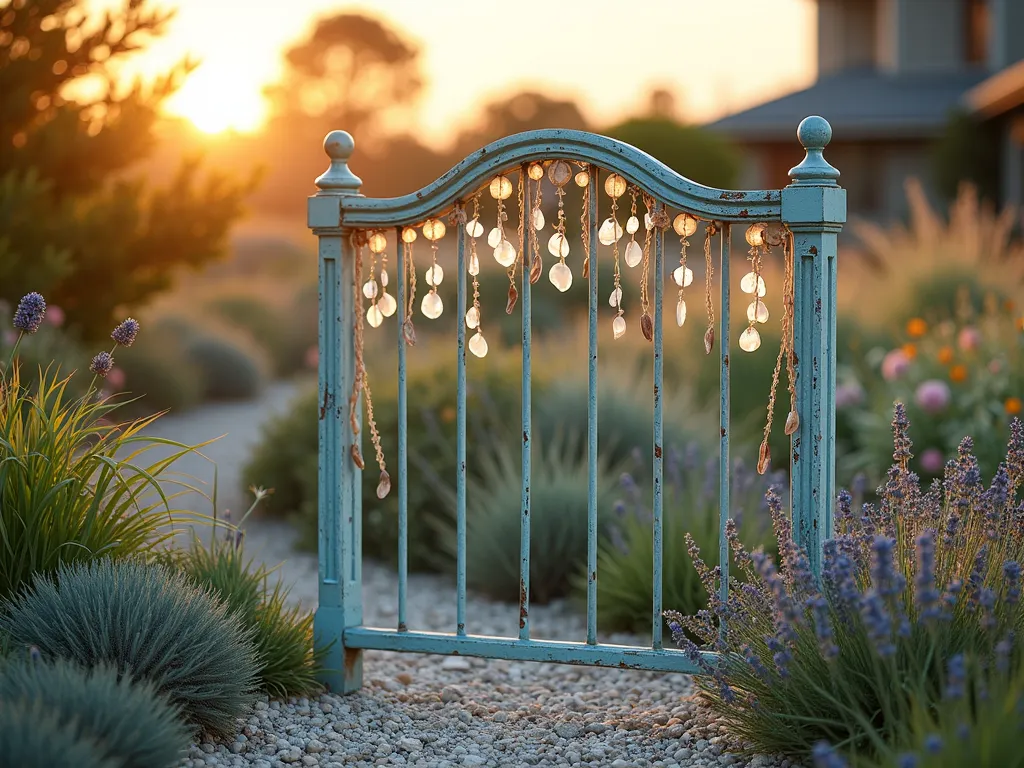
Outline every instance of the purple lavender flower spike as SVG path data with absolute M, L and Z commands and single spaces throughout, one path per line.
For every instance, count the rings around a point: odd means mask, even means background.
M 13 319 L 13 326 L 20 331 L 31 334 L 37 332 L 41 326 L 46 310 L 46 304 L 42 295 L 36 292 L 30 292 L 20 300 Z
M 837 505 L 836 522 L 841 523 L 852 519 L 852 508 L 853 498 L 849 491 L 845 489 L 840 489 L 837 499 Z
M 965 694 L 966 672 L 965 660 L 963 654 L 956 654 L 949 659 L 947 666 L 947 675 L 946 688 L 943 696 L 948 699 L 958 700 L 963 698 Z
M 133 318 L 129 317 L 117 326 L 111 334 L 111 338 L 118 344 L 129 348 L 134 342 L 140 329 L 140 325 L 138 321 Z
M 921 618 L 927 622 L 941 617 L 940 596 L 935 584 L 935 532 L 931 529 L 927 529 L 916 539 L 917 569 L 915 580 L 915 594 L 917 605 Z
M 103 351 L 93 357 L 90 366 L 90 371 L 99 376 L 104 377 L 109 373 L 113 366 L 113 358 L 108 352 Z
M 997 622 L 994 613 L 996 598 L 995 592 L 991 588 L 984 587 L 979 592 L 978 601 L 982 610 L 981 627 L 987 631 L 990 631 L 995 628 Z
M 904 753 L 897 758 L 897 768 L 916 768 L 919 764 L 919 758 L 915 755 L 911 753 Z
M 894 438 L 894 449 L 893 456 L 894 462 L 905 469 L 907 461 L 913 457 L 911 452 L 912 444 L 908 434 L 909 428 L 909 421 L 907 417 L 905 405 L 898 401 L 894 407 L 894 417 L 892 421 L 892 427 Z
M 814 747 L 812 753 L 815 768 L 846 768 L 847 762 L 834 749 L 831 745 L 824 741 L 820 741 Z
M 874 645 L 877 653 L 884 658 L 895 654 L 896 648 L 892 641 L 892 620 L 886 607 L 884 599 L 876 590 L 872 589 L 861 600 L 861 616 L 869 637 Z
M 759 658 L 748 644 L 744 644 L 741 650 L 745 659 L 748 664 L 758 676 L 761 680 L 767 683 L 770 678 L 768 671 Z
M 1019 562 L 1010 560 L 1005 562 L 1003 568 L 1003 572 L 1007 587 L 1005 600 L 1007 604 L 1013 606 L 1019 601 L 1021 592 L 1021 567 Z
M 980 594 L 983 582 L 983 574 L 986 568 L 988 551 L 988 545 L 984 544 L 979 550 L 975 558 L 973 566 L 967 582 L 967 597 L 969 602 L 972 606 L 977 607 L 979 603 Z
M 926 752 L 933 755 L 938 754 L 942 749 L 943 743 L 941 737 L 937 734 L 930 734 L 925 738 L 923 746 Z
M 1012 643 L 1009 639 L 1005 639 L 997 643 L 994 649 L 995 655 L 995 665 L 997 670 L 1004 675 L 1009 672 L 1009 658 L 1012 647 Z
M 832 626 L 829 613 L 827 600 L 821 596 L 809 600 L 814 620 L 816 634 L 823 656 L 827 659 L 833 659 L 838 655 L 839 649 L 835 644 Z
M 1010 495 L 1012 496 L 1024 481 L 1024 423 L 1018 416 L 1011 421 L 1010 430 L 1010 439 L 1008 445 L 1006 462 L 1009 478 Z

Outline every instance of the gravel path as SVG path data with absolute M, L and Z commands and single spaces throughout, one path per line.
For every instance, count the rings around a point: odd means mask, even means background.
M 691 700 L 692 680 L 688 675 L 368 651 L 364 659 L 364 688 L 357 694 L 287 702 L 260 700 L 231 744 L 195 744 L 180 768 L 207 766 L 319 766 L 323 767 L 395 765 L 448 767 L 461 766 L 739 766 L 789 768 L 790 761 L 759 756 L 742 757 L 715 719 Z M 285 407 L 295 388 L 282 384 L 251 404 L 212 407 L 161 421 L 159 434 L 192 443 L 227 432 L 207 454 L 218 463 L 222 497 L 237 486 L 238 468 L 265 417 Z M 292 587 L 291 597 L 311 610 L 316 606 L 317 565 L 315 556 L 293 550 L 294 532 L 285 524 L 256 520 L 247 525 L 246 553 L 280 569 L 282 579 Z M 455 631 L 455 578 L 415 574 L 409 581 L 409 625 L 414 630 Z M 392 628 L 397 622 L 397 577 L 388 569 L 368 561 L 364 565 L 364 624 Z M 585 639 L 585 619 L 565 602 L 531 608 L 531 627 L 534 637 L 549 639 Z M 467 603 L 468 630 L 471 634 L 516 635 L 519 611 L 515 605 L 497 604 L 470 594 Z M 602 637 L 600 641 L 643 645 L 641 638 L 620 635 Z M 185 470 L 212 481 L 212 468 L 199 462 Z M 243 500 L 238 496 L 229 502 L 239 509 Z

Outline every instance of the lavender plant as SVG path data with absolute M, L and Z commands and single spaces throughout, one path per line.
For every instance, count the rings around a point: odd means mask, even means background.
M 944 477 L 925 488 L 907 465 L 913 454 L 905 408 L 897 403 L 893 421 L 894 461 L 877 501 L 855 512 L 849 493 L 839 493 L 835 537 L 825 543 L 822 581 L 814 580 L 806 555 L 793 540 L 791 523 L 774 491 L 768 497 L 779 547 L 780 565 L 762 552 L 749 553 L 738 540 L 735 523 L 729 523 L 730 546 L 747 584 L 732 579 L 727 601 L 717 598 L 717 575 L 695 552 L 694 565 L 710 597 L 709 610 L 690 616 L 667 612 L 674 638 L 708 674 L 699 681 L 702 698 L 729 723 L 730 731 L 758 750 L 808 758 L 822 741 L 838 753 L 885 756 L 921 706 L 929 710 L 942 699 L 949 664 L 961 654 L 991 663 L 1000 655 L 1020 656 L 1015 642 L 1024 621 L 1020 598 L 1024 540 L 1024 505 L 1019 498 L 1024 480 L 1024 424 L 1014 419 L 1007 454 L 990 484 L 984 485 L 969 437 L 962 441 L 956 458 L 947 463 Z M 723 653 L 715 667 L 702 658 L 686 631 L 699 637 L 704 649 Z M 830 759 L 821 746 L 820 760 Z
M 673 447 L 665 453 L 663 523 L 663 602 L 685 612 L 696 612 L 707 600 L 707 594 L 687 554 L 689 541 L 708 552 L 716 547 L 719 530 L 719 459 L 691 440 L 683 451 Z M 598 544 L 598 621 L 602 629 L 641 632 L 650 631 L 653 584 L 652 494 L 649 463 L 635 455 L 633 472 L 624 472 L 620 478 L 622 497 L 615 507 L 616 517 L 608 526 L 608 535 Z M 772 485 L 782 483 L 786 474 L 777 471 L 765 476 L 757 475 L 743 459 L 734 459 L 730 476 L 730 510 L 744 545 L 752 547 L 763 546 L 774 549 L 765 493 Z M 575 585 L 578 598 L 586 598 L 586 574 L 582 573 Z M 637 477 L 644 478 L 642 486 Z

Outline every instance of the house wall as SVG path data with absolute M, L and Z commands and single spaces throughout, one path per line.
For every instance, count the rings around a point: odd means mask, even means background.
M 846 69 L 874 66 L 876 61 L 876 10 L 877 0 L 818 0 L 818 46 L 817 57 L 819 77 Z
M 966 66 L 965 0 L 883 0 L 876 30 L 881 51 L 880 62 L 883 69 L 895 73 L 928 73 L 955 71 Z
M 1024 58 L 1024 0 L 989 0 L 990 12 L 989 16 L 990 22 L 989 69 L 994 72 L 999 70 Z

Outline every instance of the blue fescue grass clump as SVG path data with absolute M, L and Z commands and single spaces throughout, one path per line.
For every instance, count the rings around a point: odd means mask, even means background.
M 663 603 L 687 613 L 694 613 L 707 602 L 707 594 L 686 552 L 692 544 L 706 552 L 715 549 L 719 533 L 719 457 L 691 441 L 683 449 L 669 448 L 665 455 L 663 518 Z M 652 485 L 649 461 L 635 455 L 630 472 L 624 472 L 619 480 L 622 497 L 615 507 L 615 515 L 607 528 L 608 534 L 598 545 L 598 622 L 604 630 L 650 632 L 653 590 Z M 765 497 L 769 488 L 784 481 L 783 472 L 760 476 L 741 457 L 732 461 L 730 476 L 730 508 L 740 540 L 748 547 L 764 546 L 773 550 L 770 518 Z M 576 583 L 577 597 L 585 598 L 587 578 L 584 571 Z
M 38 704 L 26 707 L 19 702 L 0 699 L 0 755 L 3 759 L 3 765 L 21 768 L 54 768 L 58 766 L 73 766 L 77 768 L 121 768 L 121 762 L 105 757 L 95 739 L 68 728 L 57 713 L 47 710 Z
M 259 663 L 251 631 L 210 592 L 164 566 L 139 561 L 103 559 L 59 568 L 55 580 L 37 576 L 30 591 L 24 591 L 0 609 L 0 631 L 8 633 L 13 648 L 37 647 L 45 659 L 65 658 L 87 667 L 107 663 L 132 679 L 151 682 L 158 692 L 180 708 L 185 719 L 202 732 L 215 737 L 233 734 L 236 718 L 245 714 L 254 699 Z
M 876 502 L 854 511 L 849 493 L 840 493 L 835 519 L 836 536 L 825 544 L 822 584 L 813 579 L 805 553 L 794 542 L 790 520 L 776 495 L 769 496 L 779 547 L 779 564 L 762 552 L 748 553 L 735 537 L 729 543 L 747 582 L 732 581 L 727 602 L 717 598 L 717 575 L 696 556 L 695 564 L 710 595 L 709 610 L 690 617 L 667 611 L 676 641 L 709 673 L 698 682 L 705 702 L 725 719 L 731 732 L 759 751 L 809 758 L 817 748 L 819 760 L 832 765 L 844 755 L 885 759 L 920 710 L 932 712 L 948 690 L 951 663 L 956 681 L 959 655 L 991 665 L 1017 663 L 1024 612 L 1021 602 L 1021 564 L 1024 560 L 1024 505 L 1019 497 L 1024 480 L 1024 426 L 1015 419 L 1007 454 L 990 484 L 984 485 L 969 438 L 964 440 L 956 457 L 947 464 L 944 477 L 925 488 L 908 468 L 912 447 L 904 408 L 897 403 L 893 422 L 894 462 Z M 702 661 L 686 632 L 699 636 L 704 648 L 725 653 L 717 667 Z
M 48 662 L 23 655 L 0 666 L 0 700 L 22 709 L 38 708 L 54 715 L 74 740 L 96 742 L 95 751 L 100 757 L 112 760 L 122 768 L 174 768 L 187 753 L 191 733 L 180 718 L 180 709 L 158 694 L 154 684 L 119 675 L 116 669 L 104 663 L 89 669 L 63 659 Z M 72 765 L 66 761 L 54 765 Z

